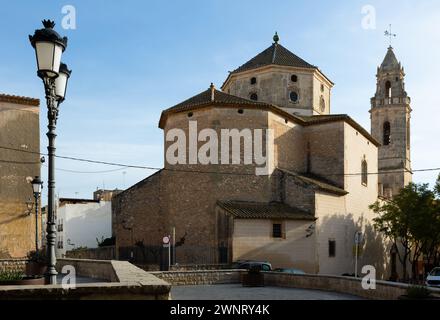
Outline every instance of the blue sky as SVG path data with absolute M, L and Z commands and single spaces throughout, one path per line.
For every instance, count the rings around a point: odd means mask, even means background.
M 36 28 L 41 28 L 41 19 L 50 18 L 56 21 L 58 32 L 69 37 L 69 46 L 62 58 L 73 70 L 66 101 L 62 106 L 58 124 L 57 153 L 61 155 L 157 167 L 163 166 L 163 134 L 157 125 L 161 111 L 207 88 L 212 81 L 219 88 L 228 73 L 270 45 L 274 32 L 278 31 L 280 43 L 310 63 L 318 66 L 335 84 L 332 94 L 332 113 L 347 113 L 369 130 L 369 102 L 375 91 L 375 73 L 385 54 L 389 41 L 382 35 L 390 22 L 398 36 L 393 41 L 393 47 L 406 72 L 406 89 L 412 100 L 412 159 L 413 169 L 440 167 L 440 127 L 438 123 L 440 96 L 437 91 L 440 53 L 440 3 L 436 1 L 272 1 L 251 0 L 197 1 L 72 1 L 8 1 L 2 4 L 0 24 L 0 38 L 2 42 L 0 53 L 0 92 L 42 98 L 41 127 L 42 152 L 46 151 L 46 119 L 42 84 L 36 76 L 34 54 L 27 38 Z M 57 171 L 57 192 L 64 197 L 89 197 L 96 188 L 126 188 L 154 172 L 138 169 L 124 169 L 115 172 L 82 174 Z M 116 169 L 108 166 L 88 164 L 66 160 L 57 160 L 57 168 L 90 172 Z M 76 7 L 76 30 L 63 30 L 60 25 L 64 15 L 61 10 L 66 4 Z M 364 15 L 360 12 L 365 5 L 372 5 L 376 12 L 376 28 L 365 30 L 361 24 Z M 434 182 L 437 172 L 414 174 L 415 182 Z M 46 181 L 46 166 L 41 172 Z

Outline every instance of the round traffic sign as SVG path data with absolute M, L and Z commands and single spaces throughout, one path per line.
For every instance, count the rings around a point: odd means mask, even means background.
M 169 236 L 165 236 L 164 238 L 163 236 L 163 242 L 164 244 L 168 244 L 170 241 L 170 240 Z

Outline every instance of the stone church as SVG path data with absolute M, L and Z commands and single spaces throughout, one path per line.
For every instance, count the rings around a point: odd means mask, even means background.
M 122 192 L 113 199 L 113 226 L 119 258 L 125 258 L 123 253 L 137 242 L 147 246 L 161 246 L 163 236 L 175 230 L 177 242 L 175 260 L 178 264 L 216 264 L 248 259 L 270 261 L 273 267 L 298 268 L 310 273 L 333 274 L 355 273 L 355 233 L 361 231 L 363 236 L 359 249 L 359 273 L 363 265 L 375 265 L 379 277 L 389 278 L 390 246 L 372 227 L 373 214 L 368 207 L 380 197 L 391 196 L 411 180 L 409 135 L 410 101 L 404 87 L 404 72 L 391 47 L 377 71 L 377 87 L 375 96 L 371 100 L 371 134 L 347 114 L 331 114 L 331 91 L 334 84 L 317 66 L 310 64 L 283 47 L 276 33 L 271 45 L 228 75 L 220 90 L 211 85 L 208 89 L 162 112 L 158 126 L 164 131 L 164 168 Z M 196 147 L 202 148 L 206 140 L 199 135 L 209 129 L 219 133 L 224 129 L 250 130 L 269 129 L 273 137 L 265 146 L 268 164 L 268 175 L 255 175 L 256 163 L 236 162 L 225 164 L 176 161 L 173 165 L 167 161 L 167 150 L 176 143 L 175 129 L 181 130 L 188 139 L 185 148 L 191 149 L 191 128 L 194 122 L 197 128 Z M 240 150 L 246 149 L 244 140 L 239 140 Z

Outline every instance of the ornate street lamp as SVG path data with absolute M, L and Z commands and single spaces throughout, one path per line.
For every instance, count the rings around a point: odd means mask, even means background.
M 67 37 L 61 37 L 54 29 L 55 23 L 49 20 L 43 20 L 44 29 L 36 30 L 33 36 L 28 36 L 31 44 L 35 50 L 38 70 L 37 74 L 43 81 L 45 89 L 46 100 L 48 111 L 48 129 L 47 136 L 49 141 L 48 150 L 48 199 L 47 222 L 47 248 L 48 266 L 46 276 L 49 284 L 56 284 L 56 280 L 57 272 L 55 268 L 56 263 L 55 248 L 56 235 L 55 214 L 55 141 L 56 134 L 55 131 L 59 110 L 59 106 L 64 100 L 67 83 L 70 73 L 66 65 L 61 64 L 61 56 L 67 46 Z
M 55 93 L 59 102 L 60 103 L 64 101 L 67 87 L 68 79 L 70 78 L 71 70 L 68 70 L 68 69 L 67 65 L 62 62 L 61 62 L 59 70 L 59 75 L 55 80 Z
M 36 253 L 37 255 L 39 251 L 38 240 L 38 218 L 39 204 L 39 200 L 43 183 L 38 175 L 31 182 L 33 190 L 35 201 L 35 241 Z

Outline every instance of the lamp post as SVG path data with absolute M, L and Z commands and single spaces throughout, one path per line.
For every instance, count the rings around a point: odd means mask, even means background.
M 35 240 L 36 254 L 38 254 L 39 250 L 39 249 L 38 242 L 39 244 L 38 235 L 38 218 L 39 204 L 39 200 L 43 183 L 38 175 L 31 182 L 33 190 L 35 201 Z
M 56 280 L 57 272 L 55 268 L 56 263 L 55 248 L 56 235 L 55 214 L 55 141 L 56 135 L 55 131 L 59 110 L 59 106 L 64 100 L 68 78 L 70 78 L 70 72 L 65 64 L 61 63 L 61 57 L 67 45 L 67 38 L 59 35 L 54 29 L 55 23 L 49 20 L 42 20 L 44 29 L 35 30 L 34 36 L 28 36 L 32 46 L 35 50 L 37 63 L 37 74 L 43 81 L 45 90 L 46 100 L 48 110 L 47 114 L 48 118 L 48 130 L 47 134 L 48 140 L 48 199 L 47 222 L 47 271 L 46 275 L 48 283 L 52 284 L 56 284 Z

